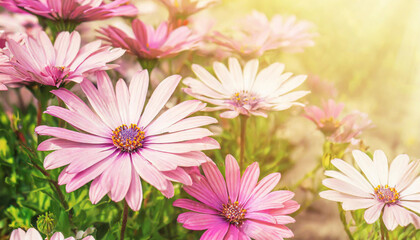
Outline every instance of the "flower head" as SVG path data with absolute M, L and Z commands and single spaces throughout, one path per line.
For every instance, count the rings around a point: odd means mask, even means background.
M 371 126 L 371 120 L 368 119 L 367 114 L 355 111 L 347 115 L 341 119 L 339 117 L 345 105 L 342 103 L 336 103 L 334 100 L 330 99 L 328 101 L 323 103 L 323 107 L 322 109 L 316 106 L 309 106 L 304 108 L 305 112 L 304 116 L 315 123 L 320 131 L 330 140 L 334 142 L 349 142 L 360 134 L 362 131 Z
M 102 20 L 117 16 L 135 16 L 137 13 L 137 8 L 131 4 L 127 4 L 130 0 L 116 0 L 106 4 L 103 0 L 97 0 L 93 1 L 87 0 L 56 0 L 52 1 L 46 0 L 13 0 L 16 6 L 34 15 L 57 21 L 61 20 L 66 21 L 70 21 L 76 23 L 80 23 L 88 21 Z
M 320 196 L 326 199 L 334 201 L 341 202 L 344 210 L 349 210 L 366 209 L 364 216 L 367 223 L 371 224 L 376 221 L 383 214 L 382 219 L 387 229 L 393 230 L 399 225 L 404 226 L 413 223 L 417 229 L 420 228 L 420 217 L 416 214 L 420 214 L 420 178 L 418 172 L 418 168 L 420 164 L 420 160 L 410 162 L 408 155 L 398 155 L 393 161 L 389 168 L 387 158 L 383 151 L 379 150 L 374 152 L 373 160 L 366 154 L 358 150 L 353 150 L 353 156 L 357 164 L 363 172 L 364 176 L 352 166 L 340 159 L 335 159 L 330 162 L 339 170 L 337 171 L 326 171 L 325 175 L 331 177 L 323 180 L 323 184 L 333 190 L 321 191 Z
M 234 118 L 240 114 L 248 116 L 253 115 L 266 116 L 266 111 L 278 111 L 287 109 L 294 105 L 304 105 L 295 101 L 309 93 L 308 91 L 301 91 L 289 92 L 303 83 L 307 76 L 301 75 L 291 78 L 292 73 L 283 73 L 284 65 L 279 63 L 275 63 L 262 70 L 257 75 L 259 63 L 258 60 L 252 60 L 246 63 L 243 72 L 237 58 L 229 58 L 229 69 L 223 64 L 219 62 L 214 62 L 213 68 L 218 80 L 200 65 L 193 64 L 192 70 L 200 80 L 188 78 L 183 81 L 189 88 L 184 89 L 185 92 L 196 98 L 210 103 L 217 106 L 213 108 L 207 108 L 208 111 L 226 109 L 228 109 L 219 116 L 226 118 Z
M 162 81 L 152 94 L 146 106 L 144 108 L 149 82 L 148 72 L 144 70 L 134 75 L 129 87 L 121 78 L 117 83 L 115 92 L 111 81 L 104 71 L 97 72 L 97 89 L 89 80 L 84 80 L 80 85 L 91 105 L 93 110 L 71 92 L 65 89 L 51 91 L 66 104 L 68 109 L 55 106 L 48 107 L 46 113 L 64 120 L 78 130 L 73 131 L 62 128 L 43 126 L 39 126 L 35 130 L 38 135 L 47 135 L 55 137 L 42 142 L 37 149 L 43 151 L 55 150 L 44 159 L 44 168 L 53 169 L 68 165 L 59 176 L 59 184 L 66 184 L 66 192 L 72 192 L 93 180 L 90 189 L 90 198 L 94 205 L 108 193 L 113 201 L 118 202 L 124 199 L 133 210 L 139 210 L 142 202 L 142 188 L 140 177 L 163 193 L 167 197 L 173 197 L 174 189 L 171 180 L 185 184 L 192 184 L 191 178 L 182 167 L 198 166 L 209 160 L 201 150 L 216 149 L 220 145 L 213 139 L 209 137 L 213 134 L 208 130 L 199 127 L 217 122 L 214 118 L 203 116 L 187 117 L 205 107 L 205 103 L 195 100 L 185 101 L 158 115 L 167 102 L 179 83 L 181 77 L 177 75 L 171 76 Z
M 28 36 L 23 39 L 21 44 L 12 39 L 7 40 L 9 53 L 7 53 L 9 58 L 8 62 L 0 65 L 0 75 L 7 76 L 5 80 L 0 80 L 4 84 L 25 85 L 33 83 L 44 85 L 59 87 L 69 82 L 81 82 L 86 74 L 92 72 L 100 70 L 106 70 L 110 68 L 107 63 L 116 59 L 125 53 L 123 49 L 112 49 L 108 47 L 101 47 L 101 41 L 94 41 L 80 48 L 81 40 L 79 33 L 75 31 L 71 33 L 63 32 L 58 35 L 54 45 L 51 42 L 46 33 L 41 31 L 34 37 Z
M 245 57 L 257 57 L 263 55 L 266 51 L 279 49 L 288 52 L 301 52 L 305 47 L 314 46 L 313 37 L 317 35 L 311 32 L 312 24 L 306 21 L 296 21 L 296 16 L 285 17 L 279 14 L 274 16 L 270 22 L 265 15 L 257 11 L 253 11 L 253 13 L 245 17 L 245 18 L 239 25 L 238 29 L 230 36 L 229 36 L 216 31 L 213 41 L 218 44 L 227 48 L 231 51 Z
M 119 47 L 125 49 L 130 53 L 136 56 L 140 59 L 153 59 L 171 57 L 182 51 L 193 48 L 197 44 L 200 39 L 200 37 L 193 34 L 193 32 L 186 26 L 182 26 L 172 30 L 169 29 L 167 22 L 162 22 L 155 30 L 152 26 L 144 24 L 140 19 L 135 19 L 132 23 L 132 33 L 127 33 L 118 28 L 111 26 L 100 29 L 99 32 L 104 35 L 101 38 L 111 43 L 115 47 Z
M 221 173 L 213 162 L 210 162 L 202 165 L 204 175 L 194 175 L 193 185 L 189 186 L 184 186 L 184 190 L 200 202 L 187 199 L 179 199 L 174 202 L 174 206 L 180 207 L 193 211 L 180 214 L 178 217 L 178 222 L 182 223 L 185 228 L 192 230 L 207 230 L 200 239 L 279 239 L 293 237 L 293 232 L 284 225 L 295 222 L 293 218 L 287 215 L 294 212 L 299 208 L 299 204 L 292 199 L 295 193 L 283 190 L 271 192 L 278 183 L 280 179 L 280 173 L 274 173 L 267 176 L 258 183 L 259 173 L 259 167 L 257 161 L 247 168 L 241 179 L 240 170 L 237 162 L 230 154 L 226 158 L 226 182 Z
M 43 240 L 42 236 L 40 234 L 36 229 L 32 228 L 28 229 L 27 233 L 23 230 L 19 228 L 14 230 L 11 235 L 10 240 Z M 51 240 L 75 240 L 75 238 L 74 237 L 64 238 L 64 235 L 60 232 L 56 232 L 48 239 Z M 95 240 L 93 236 L 88 236 L 81 239 L 84 240 Z
M 162 3 L 167 7 L 170 15 L 170 17 L 181 18 L 186 18 L 191 15 L 203 9 L 208 7 L 213 4 L 219 1 L 220 0 L 158 0 Z

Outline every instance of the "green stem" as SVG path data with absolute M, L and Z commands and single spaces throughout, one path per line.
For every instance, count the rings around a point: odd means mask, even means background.
M 139 62 L 142 68 L 147 70 L 149 74 L 149 78 L 151 75 L 151 73 L 154 68 L 156 65 L 158 61 L 158 59 L 152 59 L 143 58 L 139 59 Z
M 385 240 L 390 239 L 389 237 L 389 233 L 382 219 L 383 219 L 382 217 L 382 213 L 379 219 L 380 224 L 381 236 L 381 240 Z
M 128 214 L 128 205 L 126 201 L 124 201 L 124 205 L 123 216 L 121 229 L 120 240 L 124 240 L 125 231 L 127 222 Z
M 246 125 L 248 118 L 248 116 L 240 115 L 240 125 L 241 129 L 240 138 L 240 170 L 243 171 L 245 154 L 246 133 Z
M 340 219 L 343 225 L 344 229 L 350 240 L 354 240 L 354 239 L 347 223 L 346 216 L 345 217 L 345 212 L 340 204 L 341 203 L 338 203 L 338 207 L 340 215 Z

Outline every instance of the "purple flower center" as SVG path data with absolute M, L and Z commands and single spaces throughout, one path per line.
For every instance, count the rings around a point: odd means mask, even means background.
M 379 185 L 374 189 L 376 199 L 387 204 L 392 204 L 398 201 L 399 199 L 399 194 L 396 190 L 395 188 L 391 188 L 387 185 L 383 186 Z
M 244 209 L 240 206 L 239 205 L 238 201 L 235 201 L 233 204 L 229 199 L 229 203 L 225 204 L 223 204 L 223 208 L 221 213 L 222 217 L 223 215 L 227 221 L 231 224 L 233 224 L 237 226 L 241 226 L 243 223 L 245 219 L 246 209 Z
M 245 91 L 239 91 L 241 92 L 237 92 L 230 98 L 229 103 L 235 106 L 236 107 L 241 108 L 239 107 L 249 106 L 250 109 L 256 106 L 259 102 L 259 100 L 255 94 Z
M 124 124 L 114 130 L 112 136 L 113 143 L 116 147 L 122 151 L 131 153 L 142 147 L 145 138 L 145 134 L 144 131 L 135 124 L 131 124 L 128 128 L 128 126 Z

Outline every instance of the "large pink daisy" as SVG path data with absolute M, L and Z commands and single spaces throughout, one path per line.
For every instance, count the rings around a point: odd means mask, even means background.
M 117 83 L 115 92 L 109 77 L 105 72 L 97 72 L 98 89 L 90 81 L 84 80 L 80 85 L 90 103 L 93 111 L 82 101 L 68 90 L 60 89 L 51 91 L 67 105 L 68 109 L 55 106 L 48 107 L 46 113 L 64 120 L 74 127 L 77 131 L 56 127 L 40 126 L 34 130 L 40 135 L 49 135 L 54 137 L 43 142 L 38 146 L 38 150 L 43 151 L 56 150 L 45 158 L 43 166 L 47 169 L 53 169 L 66 166 L 59 177 L 59 184 L 66 184 L 66 192 L 72 192 L 93 180 L 90 189 L 90 200 L 95 204 L 108 193 L 112 200 L 118 202 L 125 198 L 129 206 L 136 211 L 140 209 L 142 198 L 142 190 L 140 177 L 158 189 L 167 197 L 171 197 L 175 194 L 171 181 L 180 182 L 187 185 L 193 183 L 190 177 L 182 167 L 198 166 L 209 160 L 201 150 L 216 149 L 220 145 L 213 139 L 208 136 L 213 135 L 209 130 L 199 127 L 217 122 L 214 118 L 203 116 L 187 117 L 205 107 L 204 103 L 194 100 L 183 102 L 158 115 L 176 88 L 181 78 L 178 74 L 171 76 L 162 81 L 153 93 L 143 111 L 145 103 L 149 81 L 148 72 L 145 70 L 134 75 L 129 87 L 121 78 Z
M 366 209 L 364 216 L 367 223 L 372 224 L 383 214 L 382 219 L 387 229 L 393 230 L 399 225 L 404 226 L 413 223 L 416 228 L 420 228 L 420 217 L 416 214 L 420 214 L 420 182 L 419 171 L 420 160 L 416 160 L 411 162 L 408 156 L 403 154 L 397 156 L 393 161 L 389 168 L 387 158 L 383 151 L 379 150 L 374 152 L 373 160 L 366 154 L 358 150 L 353 150 L 353 156 L 357 164 L 363 172 L 364 176 L 351 165 L 339 159 L 335 159 L 330 162 L 340 171 L 326 171 L 325 175 L 331 177 L 323 180 L 323 184 L 333 190 L 321 191 L 320 196 L 326 199 L 334 201 L 341 202 L 344 210 L 349 210 Z
M 8 51 L 4 51 L 8 56 L 8 62 L 4 61 L 5 55 L 0 56 L 0 76 L 8 76 L 6 77 L 0 77 L 0 84 L 27 85 L 34 83 L 51 86 L 59 87 L 71 81 L 80 83 L 87 74 L 95 71 L 111 69 L 108 63 L 118 58 L 124 54 L 124 50 L 120 49 L 112 49 L 108 47 L 101 47 L 101 40 L 92 42 L 81 47 L 81 38 L 79 33 L 75 31 L 70 34 L 69 32 L 61 32 L 57 37 L 53 45 L 46 33 L 41 31 L 35 36 L 26 36 L 20 43 L 10 38 L 7 39 L 7 43 Z
M 280 239 L 293 237 L 293 232 L 284 225 L 296 221 L 291 217 L 287 215 L 294 212 L 299 208 L 299 204 L 292 199 L 295 193 L 283 190 L 271 192 L 278 183 L 281 177 L 280 173 L 274 173 L 267 176 L 258 183 L 259 173 L 259 167 L 257 161 L 247 168 L 241 179 L 240 170 L 237 162 L 230 154 L 226 158 L 226 182 L 221 173 L 213 162 L 210 162 L 202 165 L 204 175 L 194 175 L 194 180 L 192 186 L 184 186 L 185 191 L 200 202 L 187 199 L 179 199 L 174 202 L 174 206 L 183 208 L 193 211 L 180 214 L 178 217 L 178 222 L 182 223 L 185 228 L 192 230 L 207 230 L 200 239 Z

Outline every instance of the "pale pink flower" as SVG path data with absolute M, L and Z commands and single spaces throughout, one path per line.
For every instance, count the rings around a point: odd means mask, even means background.
M 261 56 L 267 51 L 272 50 L 281 50 L 287 52 L 301 52 L 306 47 L 313 46 L 314 44 L 313 39 L 317 34 L 310 32 L 313 27 L 312 23 L 305 21 L 296 21 L 296 16 L 291 16 L 286 18 L 278 14 L 273 17 L 270 22 L 265 15 L 257 11 L 253 11 L 253 13 L 247 16 L 239 23 L 239 27 L 236 27 L 231 35 L 226 35 L 216 31 L 213 40 L 214 42 L 225 47 L 229 50 L 242 56 L 250 58 Z
M 117 82 L 115 92 L 111 81 L 104 71 L 97 72 L 97 89 L 89 80 L 84 80 L 80 85 L 92 107 L 93 111 L 81 100 L 65 88 L 51 91 L 66 104 L 68 109 L 55 106 L 48 107 L 46 113 L 59 118 L 67 122 L 79 131 L 73 131 L 58 127 L 40 126 L 34 130 L 40 135 L 47 135 L 55 137 L 42 142 L 38 147 L 38 151 L 47 151 L 56 150 L 44 159 L 44 166 L 47 170 L 67 166 L 60 175 L 58 180 L 59 184 L 66 184 L 66 192 L 72 192 L 93 180 L 88 193 L 93 204 L 97 203 L 108 193 L 113 201 L 118 202 L 124 199 L 133 210 L 139 210 L 142 202 L 142 189 L 140 177 L 163 193 L 168 198 L 174 196 L 174 189 L 171 181 L 181 182 L 188 185 L 192 183 L 191 178 L 182 167 L 198 166 L 209 159 L 200 151 L 219 148 L 219 144 L 209 136 L 213 135 L 209 130 L 199 127 L 217 122 L 214 118 L 203 116 L 187 117 L 205 107 L 205 103 L 195 100 L 185 101 L 158 115 L 173 93 L 182 77 L 175 75 L 171 76 L 162 81 L 152 94 L 146 106 L 144 107 L 148 90 L 149 79 L 148 72 L 145 70 L 135 74 L 128 87 L 122 78 Z
M 314 75 L 309 75 L 307 80 L 306 83 L 308 87 L 311 91 L 311 96 L 315 95 L 319 97 L 323 97 L 328 96 L 332 98 L 336 98 L 338 94 L 337 88 L 336 88 L 334 83 L 322 79 L 318 76 Z
M 102 20 L 117 16 L 128 16 L 132 17 L 137 15 L 137 9 L 133 4 L 128 4 L 130 0 L 115 0 L 109 3 L 106 3 L 102 0 L 25 0 L 14 0 L 14 3 L 19 7 L 34 15 L 53 20 L 62 20 L 76 23 L 80 23 L 88 21 Z
M 330 99 L 328 101 L 323 103 L 322 109 L 316 106 L 309 106 L 304 108 L 305 112 L 304 116 L 315 123 L 320 131 L 330 140 L 334 142 L 349 142 L 360 134 L 364 130 L 372 126 L 372 122 L 368 118 L 367 114 L 355 111 L 347 115 L 341 119 L 339 117 L 345 105 L 342 103 L 336 103 L 334 100 Z
M 340 159 L 335 159 L 330 162 L 340 171 L 326 171 L 325 175 L 331 177 L 323 180 L 323 184 L 332 190 L 323 191 L 319 194 L 323 198 L 333 201 L 341 202 L 343 209 L 347 211 L 361 209 L 367 209 L 364 214 L 364 218 L 368 224 L 374 223 L 383 214 L 382 219 L 387 229 L 393 230 L 399 225 L 404 226 L 413 223 L 416 228 L 420 228 L 420 217 L 416 214 L 420 214 L 420 179 L 418 169 L 420 164 L 420 160 L 411 161 L 407 155 L 403 154 L 397 156 L 393 161 L 389 168 L 387 158 L 383 151 L 379 150 L 374 152 L 373 160 L 366 154 L 358 150 L 354 150 L 353 155 L 354 159 L 364 175 L 363 175 L 351 165 Z
M 144 24 L 140 19 L 135 19 L 132 23 L 132 32 L 125 32 L 117 27 L 109 26 L 106 28 L 102 28 L 98 31 L 105 36 L 99 37 L 109 42 L 115 47 L 119 47 L 125 49 L 130 53 L 136 56 L 140 59 L 150 59 L 165 58 L 173 56 L 183 51 L 188 50 L 196 46 L 201 38 L 200 36 L 193 34 L 192 30 L 186 26 L 182 26 L 172 30 L 169 29 L 167 22 L 162 22 L 155 30 L 152 26 Z
M 38 24 L 38 19 L 34 16 L 27 14 L 17 14 L 1 13 L 0 16 L 0 28 L 6 34 L 27 33 L 25 34 L 31 35 L 35 34 L 39 31 L 42 31 L 42 27 Z M 0 48 L 2 48 L 1 45 L 0 43 Z
M 178 18 L 182 18 L 184 19 L 191 15 L 208 7 L 213 4 L 218 2 L 220 0 L 158 0 L 162 3 L 168 8 L 169 13 L 170 17 Z
M 229 69 L 223 64 L 219 62 L 214 62 L 213 68 L 217 78 L 211 74 L 201 66 L 193 64 L 192 69 L 198 79 L 188 78 L 183 81 L 189 88 L 184 89 L 185 92 L 198 99 L 216 105 L 216 107 L 210 108 L 206 108 L 207 111 L 224 110 L 229 110 L 220 114 L 221 117 L 228 118 L 232 118 L 236 117 L 240 114 L 248 116 L 254 115 L 267 117 L 266 111 L 279 111 L 287 109 L 294 105 L 304 105 L 295 101 L 309 93 L 308 91 L 296 91 L 288 93 L 303 83 L 307 76 L 301 75 L 290 78 L 293 73 L 283 73 L 284 68 L 284 64 L 274 63 L 262 70 L 258 74 L 259 61 L 254 59 L 246 63 L 243 71 L 236 58 L 229 58 Z
M 0 76 L 7 76 L 7 79 L 0 80 L 2 84 L 25 85 L 36 83 L 43 85 L 54 86 L 59 87 L 71 81 L 80 83 L 87 74 L 95 71 L 111 69 L 107 64 L 125 54 L 123 49 L 112 49 L 108 47 L 101 47 L 101 41 L 94 41 L 80 48 L 81 40 L 79 33 L 74 30 L 71 34 L 67 32 L 61 32 L 53 45 L 45 32 L 40 32 L 34 37 L 28 36 L 24 38 L 23 43 L 19 43 L 11 39 L 7 39 L 7 46 L 10 53 L 7 53 L 9 58 L 8 62 L 4 64 L 0 64 Z
M 227 155 L 226 160 L 225 180 L 222 174 L 215 164 L 211 162 L 202 165 L 204 176 L 200 174 L 192 175 L 194 179 L 192 186 L 184 186 L 184 190 L 199 202 L 187 199 L 179 199 L 174 202 L 174 206 L 183 208 L 193 211 L 180 214 L 178 217 L 178 222 L 182 223 L 185 228 L 192 230 L 206 230 L 200 239 L 280 239 L 293 237 L 293 233 L 285 224 L 296 222 L 293 218 L 287 215 L 294 212 L 299 208 L 299 204 L 292 200 L 294 193 L 290 191 L 282 190 L 271 192 L 277 185 L 281 177 L 280 173 L 273 173 L 267 176 L 258 182 L 260 171 L 257 161 L 248 167 L 241 178 L 238 163 L 231 155 Z
M 43 240 L 42 236 L 40 234 L 36 229 L 32 228 L 28 229 L 27 233 L 23 230 L 19 228 L 14 230 L 11 235 L 10 240 Z M 75 240 L 75 238 L 74 237 L 64 238 L 64 235 L 60 232 L 56 232 L 48 239 L 51 240 Z M 84 240 L 95 240 L 93 236 L 88 236 L 81 239 Z

